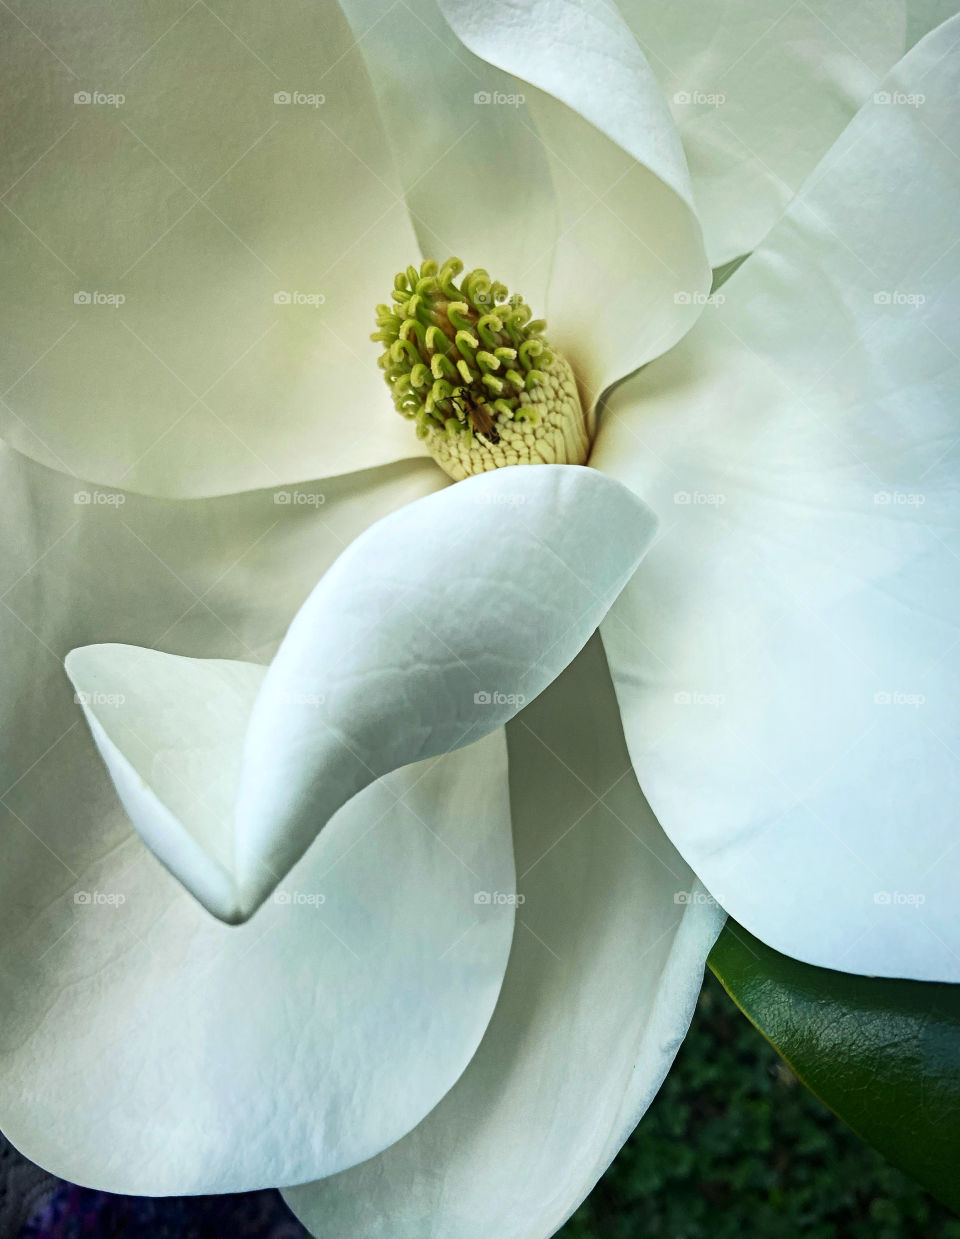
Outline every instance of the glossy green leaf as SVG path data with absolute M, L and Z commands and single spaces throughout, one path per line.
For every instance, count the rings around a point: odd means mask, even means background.
M 803 1082 L 852 1129 L 951 1208 L 960 1209 L 960 985 L 855 976 L 801 963 L 766 946 L 730 920 L 710 955 L 709 965 L 740 1008 L 779 1052 Z

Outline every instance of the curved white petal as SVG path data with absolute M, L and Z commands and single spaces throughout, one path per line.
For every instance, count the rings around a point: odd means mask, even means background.
M 339 0 L 356 36 L 381 109 L 382 120 L 421 253 L 441 260 L 456 254 L 470 267 L 482 267 L 525 297 L 539 315 L 545 307 L 552 253 L 558 230 L 549 164 L 526 107 L 517 104 L 518 83 L 510 75 L 477 59 L 456 37 L 433 0 L 414 0 L 409 4 L 385 6 L 378 0 Z M 387 300 L 393 272 L 384 270 L 381 301 Z M 416 262 L 416 252 L 404 262 Z
M 477 892 L 514 889 L 504 737 L 495 735 L 457 753 L 398 772 L 366 789 L 338 814 L 255 922 L 236 930 L 214 921 L 150 864 L 130 837 L 77 873 L 77 882 L 38 917 L 44 959 L 22 958 L 24 935 L 3 947 L 11 1006 L 6 1032 L 14 1047 L 7 1066 L 11 1081 L 1 1101 L 5 1132 L 30 1159 L 75 1182 L 107 1190 L 155 1195 L 238 1190 L 299 1181 L 361 1162 L 403 1136 L 439 1101 L 470 1061 L 494 1008 L 509 954 L 513 923 L 511 903 L 476 904 Z M 192 791 L 216 796 L 199 778 Z
M 183 870 L 185 885 L 223 920 L 238 921 L 233 877 L 234 861 L 233 819 L 244 737 L 253 705 L 267 670 L 265 666 L 241 661 L 186 658 L 129 645 L 108 644 L 78 647 L 64 661 L 96 743 L 126 811 L 144 842 L 174 875 Z
M 618 6 L 643 48 L 670 103 L 687 152 L 711 261 L 717 266 L 756 247 L 815 165 L 904 48 L 905 6 L 902 0 L 882 0 L 868 9 L 832 0 L 811 5 L 753 0 L 722 8 L 705 4 L 672 9 L 643 0 L 618 0 Z
M 63 674 L 62 657 L 72 645 L 98 637 L 170 647 L 192 658 L 268 659 L 315 578 L 374 517 L 434 489 L 443 479 L 430 461 L 315 483 L 285 505 L 265 491 L 198 502 L 164 502 L 78 484 L 0 445 L 0 515 L 6 535 L 0 560 L 0 637 L 4 647 L 0 780 L 0 1125 L 25 1154 L 71 1180 L 111 1190 L 162 1194 L 236 1189 L 303 1179 L 371 1153 L 402 1134 L 440 1098 L 468 1060 L 493 1007 L 510 939 L 510 905 L 475 905 L 477 891 L 512 888 L 502 745 L 496 738 L 425 769 L 404 771 L 367 792 L 342 813 L 281 889 L 290 903 L 270 902 L 246 928 L 220 926 L 155 862 L 127 822 Z M 189 702 L 180 699 L 175 719 L 140 711 L 158 729 L 144 738 L 165 758 L 150 770 L 187 821 L 214 822 L 228 772 L 212 690 L 207 693 L 210 718 L 192 715 L 210 744 L 197 760 L 175 728 Z M 127 702 L 91 697 L 88 706 L 110 721 L 187 685 L 170 679 L 130 677 Z M 204 817 L 189 818 L 182 783 L 206 773 Z M 260 669 L 239 669 L 232 703 L 238 713 Z M 137 686 L 158 696 L 141 704 L 131 694 Z
M 98 0 L 80 9 L 30 0 L 0 15 L 0 61 L 11 107 L 0 170 L 4 264 L 0 316 L 6 342 L 0 427 L 10 442 L 45 464 L 107 484 L 153 494 L 208 495 L 342 473 L 423 453 L 390 405 L 369 339 L 375 303 L 382 301 L 394 271 L 417 258 L 416 242 L 354 34 L 336 4 L 284 6 L 269 15 L 251 0 L 216 11 L 206 4 L 169 6 L 148 14 L 115 0 Z
M 755 249 L 862 103 L 869 99 L 893 64 L 924 34 L 956 11 L 956 0 L 878 0 L 867 6 L 832 0 L 795 4 L 787 0 L 742 0 L 733 7 L 704 3 L 671 7 L 645 0 L 618 0 L 618 7 L 640 43 L 671 106 L 690 166 L 698 209 L 714 266 Z
M 634 487 L 662 517 L 663 533 L 603 629 L 635 767 L 655 811 L 681 852 L 726 909 L 772 947 L 810 962 L 853 972 L 960 981 L 955 805 L 960 788 L 958 572 L 957 394 L 960 383 L 957 108 L 959 18 L 923 39 L 884 84 L 884 98 L 865 107 L 819 168 L 767 243 L 735 274 L 687 341 L 615 394 L 592 460 Z
M 528 466 L 485 473 L 403 508 L 374 525 L 345 551 L 302 606 L 261 684 L 257 671 L 106 645 L 72 651 L 68 667 L 122 798 L 140 835 L 179 879 L 218 917 L 235 922 L 249 917 L 308 848 L 327 820 L 360 789 L 392 769 L 460 747 L 500 727 L 559 674 L 592 634 L 642 557 L 656 524 L 630 491 L 590 469 L 565 466 Z M 207 753 L 220 753 L 222 799 L 214 814 L 197 801 L 193 779 L 206 780 Z M 124 707 L 110 715 L 95 702 L 123 697 Z M 167 767 L 171 747 L 177 754 L 173 773 Z
M 523 704 L 537 696 L 580 651 L 636 568 L 654 534 L 655 519 L 630 491 L 584 467 L 518 466 L 477 475 L 391 514 L 353 543 L 317 586 L 295 619 L 268 672 L 250 719 L 238 797 L 237 860 L 239 882 L 255 903 L 308 844 L 328 811 L 381 772 L 463 745 L 504 724 Z
M 694 321 L 699 310 L 693 294 L 709 287 L 709 272 L 693 207 L 683 153 L 668 111 L 632 36 L 613 10 L 598 3 L 517 5 L 424 0 L 387 9 L 372 0 L 344 0 L 373 77 L 422 249 L 441 259 L 452 251 L 524 295 L 537 314 L 546 313 L 551 343 L 568 354 L 591 405 L 607 385 L 670 347 Z
M 501 998 L 481 1047 L 460 1081 L 418 1128 L 385 1153 L 341 1175 L 284 1192 L 289 1204 L 313 1233 L 331 1239 L 545 1239 L 562 1225 L 599 1178 L 654 1096 L 685 1033 L 699 992 L 705 958 L 724 919 L 716 904 L 703 894 L 653 818 L 632 774 L 602 653 L 595 641 L 549 690 L 509 726 L 512 800 L 520 895 L 515 940 Z

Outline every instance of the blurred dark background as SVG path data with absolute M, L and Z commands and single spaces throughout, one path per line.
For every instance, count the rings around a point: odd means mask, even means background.
M 643 1122 L 594 1192 L 561 1232 L 561 1239 L 793 1239 L 960 1239 L 960 1220 L 858 1139 L 798 1082 L 777 1054 L 737 1010 L 719 984 L 708 974 L 691 1031 L 665 1084 Z M 0 1239 L 303 1239 L 307 1236 L 274 1191 L 220 1197 L 151 1199 L 105 1195 L 63 1184 L 36 1200 L 33 1216 L 23 1225 L 11 1221 Z

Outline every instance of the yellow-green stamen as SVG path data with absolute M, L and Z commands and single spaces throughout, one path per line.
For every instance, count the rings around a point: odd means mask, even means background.
M 526 303 L 479 268 L 468 273 L 457 283 L 464 264 L 452 257 L 441 266 L 430 259 L 395 276 L 392 305 L 377 306 L 377 331 L 370 337 L 384 346 L 379 361 L 398 412 L 416 423 L 416 431 L 438 463 L 455 480 L 505 465 L 531 463 L 585 463 L 591 443 L 570 364 L 544 339 L 545 321 L 533 319 Z

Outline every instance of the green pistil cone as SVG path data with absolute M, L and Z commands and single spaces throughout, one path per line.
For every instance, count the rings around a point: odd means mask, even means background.
M 377 306 L 377 331 L 370 337 L 384 346 L 379 361 L 398 412 L 416 423 L 416 432 L 437 462 L 455 480 L 505 465 L 537 463 L 584 464 L 591 445 L 573 373 L 566 360 L 546 343 L 544 320 L 532 320 L 530 307 L 482 269 L 474 269 L 457 282 L 464 264 L 452 257 L 441 266 L 430 259 L 395 276 L 392 305 Z

